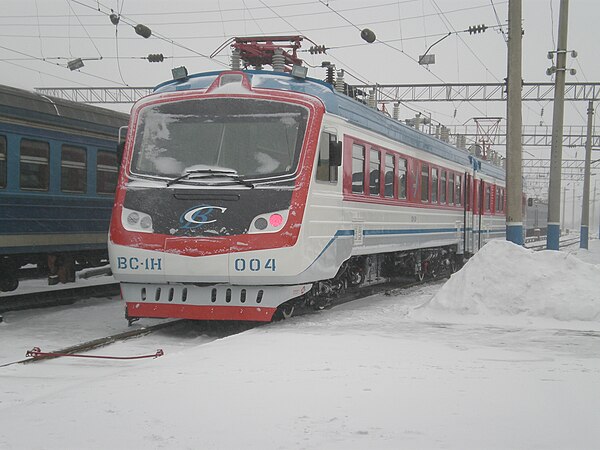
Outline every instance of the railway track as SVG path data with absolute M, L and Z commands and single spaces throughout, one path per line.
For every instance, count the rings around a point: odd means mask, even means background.
M 567 237 L 559 240 L 559 247 L 564 248 L 572 246 L 577 244 L 581 241 L 579 237 Z M 545 240 L 534 244 L 533 245 L 530 243 L 526 245 L 526 248 L 536 251 L 546 250 L 547 244 Z
M 194 321 L 179 319 L 142 327 L 76 344 L 58 349 L 52 349 L 50 353 L 56 353 L 64 355 L 80 354 L 127 340 L 142 337 L 161 330 L 185 331 L 185 327 L 196 328 L 200 327 L 203 334 L 220 339 L 240 333 L 259 326 L 263 326 L 269 324 L 264 322 L 231 322 L 209 321 Z M 339 305 L 377 294 L 383 294 L 392 295 L 414 286 L 441 282 L 448 276 L 440 276 L 439 278 L 422 281 L 416 281 L 405 279 L 399 281 L 371 285 L 366 287 L 350 289 L 326 306 L 321 309 L 330 309 Z M 58 356 L 43 356 L 33 358 L 29 357 L 0 365 L 2 367 L 18 364 L 28 364 L 55 358 Z M 305 308 L 307 309 L 297 311 L 294 316 L 312 315 L 320 313 L 320 309 Z
M 0 314 L 11 311 L 66 305 L 74 303 L 81 298 L 113 296 L 119 294 L 119 283 L 104 284 L 69 287 L 44 291 L 17 294 L 0 297 Z

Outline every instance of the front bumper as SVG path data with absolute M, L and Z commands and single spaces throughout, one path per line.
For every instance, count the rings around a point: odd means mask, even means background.
M 312 284 L 307 284 L 288 286 L 234 286 L 225 284 L 205 285 L 200 286 L 185 283 L 159 284 L 137 283 L 121 283 L 121 292 L 126 304 L 126 317 L 131 320 L 137 318 L 176 318 L 202 320 L 270 321 L 278 306 L 287 301 L 302 295 L 311 289 Z

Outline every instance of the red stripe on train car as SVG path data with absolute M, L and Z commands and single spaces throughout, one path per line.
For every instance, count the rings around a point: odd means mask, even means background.
M 267 307 L 216 306 L 200 305 L 162 304 L 157 304 L 134 302 L 126 302 L 127 316 L 135 318 L 175 318 L 199 320 L 222 320 L 251 321 L 270 322 L 277 308 Z

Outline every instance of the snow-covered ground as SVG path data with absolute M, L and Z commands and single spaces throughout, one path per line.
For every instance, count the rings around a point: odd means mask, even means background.
M 446 283 L 372 297 L 315 314 L 263 326 L 218 341 L 199 329 L 170 330 L 96 350 L 94 354 L 149 354 L 162 347 L 166 356 L 151 360 L 125 361 L 86 360 L 64 358 L 33 364 L 0 367 L 0 449 L 151 449 L 155 448 L 194 449 L 359 449 L 438 448 L 461 449 L 598 449 L 600 432 L 600 240 L 590 241 L 590 250 L 534 253 L 503 241 L 488 244 Z M 94 299 L 74 306 L 5 314 L 5 322 L 0 325 L 0 365 L 19 358 L 34 345 L 49 351 L 127 329 L 120 300 Z

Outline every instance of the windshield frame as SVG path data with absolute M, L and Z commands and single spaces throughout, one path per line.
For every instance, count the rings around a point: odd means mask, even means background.
M 194 166 L 188 166 L 178 174 L 155 174 L 136 171 L 135 164 L 139 155 L 140 141 L 143 130 L 142 121 L 145 113 L 158 105 L 173 104 L 190 101 L 235 100 L 248 101 L 259 101 L 267 103 L 279 103 L 283 105 L 290 105 L 299 108 L 300 116 L 298 123 L 292 163 L 288 170 L 266 173 L 238 174 L 238 180 L 260 183 L 296 179 L 301 169 L 302 156 L 305 151 L 307 137 L 314 118 L 312 101 L 307 101 L 287 92 L 277 93 L 277 95 L 267 95 L 254 93 L 229 95 L 185 92 L 185 93 L 162 94 L 159 98 L 148 98 L 141 101 L 132 112 L 134 116 L 129 153 L 126 164 L 127 173 L 132 178 L 156 180 L 168 182 L 184 174 L 188 171 L 193 172 Z M 193 185 L 204 185 L 200 178 L 184 177 L 178 183 Z M 236 170 L 222 166 L 198 165 L 204 167 L 211 167 L 216 170 Z M 206 186 L 214 186 L 212 183 Z

